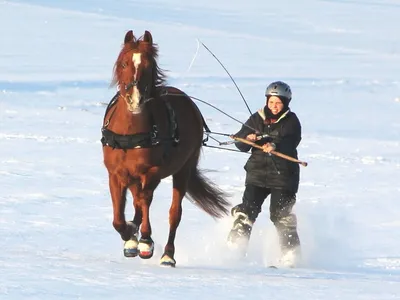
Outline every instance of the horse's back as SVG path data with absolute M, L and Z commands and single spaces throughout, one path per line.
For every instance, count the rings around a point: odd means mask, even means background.
M 166 100 L 170 101 L 171 104 L 178 103 L 181 105 L 183 105 L 185 109 L 189 109 L 185 107 L 188 106 L 190 110 L 193 106 L 194 102 L 192 100 L 187 94 L 178 88 L 171 86 L 164 86 L 161 92 L 162 97 Z

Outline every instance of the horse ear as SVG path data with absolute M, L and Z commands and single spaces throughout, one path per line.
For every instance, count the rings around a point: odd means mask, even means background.
M 152 36 L 150 32 L 146 30 L 144 36 L 143 41 L 148 43 L 152 44 L 153 42 Z
M 126 44 L 133 41 L 134 39 L 134 35 L 132 30 L 129 30 L 126 34 L 124 39 L 124 43 Z

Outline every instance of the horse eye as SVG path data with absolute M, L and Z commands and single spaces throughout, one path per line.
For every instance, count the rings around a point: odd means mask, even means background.
M 127 63 L 125 62 L 124 61 L 121 65 L 121 66 L 124 70 L 127 66 Z

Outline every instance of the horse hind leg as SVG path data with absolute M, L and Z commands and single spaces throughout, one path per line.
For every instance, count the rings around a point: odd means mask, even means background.
M 190 167 L 190 163 L 187 163 L 184 168 L 177 173 L 173 175 L 173 194 L 172 201 L 169 212 L 169 219 L 170 229 L 167 243 L 160 261 L 161 265 L 166 266 L 175 267 L 176 263 L 175 258 L 174 260 L 175 248 L 174 243 L 177 229 L 180 223 L 182 214 L 182 200 L 185 195 L 187 188 L 188 177 L 189 177 L 191 168 Z

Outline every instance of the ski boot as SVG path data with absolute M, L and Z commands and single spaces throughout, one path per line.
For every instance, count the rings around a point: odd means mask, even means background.
M 228 236 L 227 242 L 230 249 L 236 249 L 241 248 L 245 250 L 247 247 L 248 242 L 251 234 L 253 223 L 244 212 L 239 211 L 238 207 L 234 207 L 231 212 L 232 216 L 234 217 L 234 221 L 233 226 Z
M 301 259 L 301 251 L 300 246 L 298 246 L 290 249 L 286 249 L 282 250 L 282 255 L 280 259 L 280 264 L 285 267 L 291 268 L 295 268 L 298 267 L 299 264 Z
M 297 266 L 301 259 L 301 253 L 300 242 L 299 237 L 297 231 L 297 220 L 294 214 L 289 215 L 278 220 L 278 221 L 275 225 L 278 231 L 280 242 L 282 255 L 280 260 L 280 264 L 285 267 L 293 268 Z

